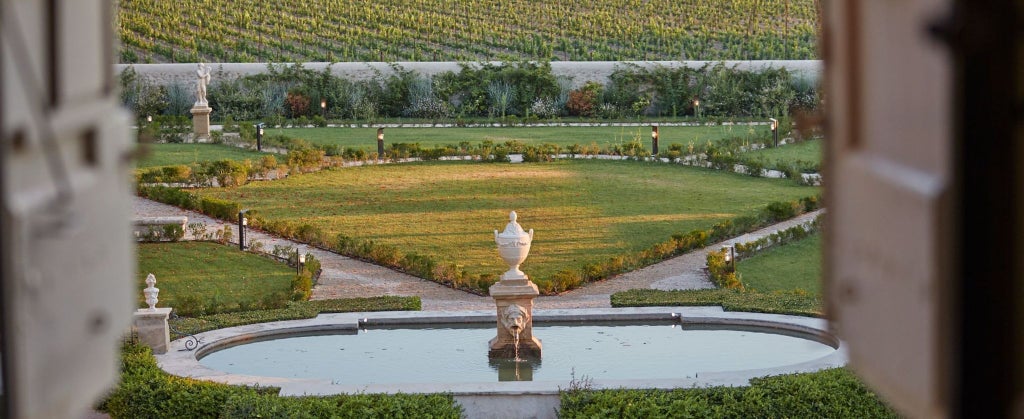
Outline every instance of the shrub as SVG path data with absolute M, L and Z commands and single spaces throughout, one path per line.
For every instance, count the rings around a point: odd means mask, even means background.
M 239 162 L 225 159 L 211 162 L 202 162 L 201 166 L 205 175 L 216 179 L 221 187 L 240 186 L 246 183 L 248 176 L 251 163 L 249 161 Z
M 193 194 L 187 191 L 178 188 L 162 186 L 142 186 L 138 188 L 138 194 L 145 198 L 186 209 L 194 210 L 199 208 L 197 197 Z
M 588 82 L 583 88 L 569 92 L 566 108 L 570 115 L 588 117 L 594 116 L 596 111 L 598 94 L 600 86 L 592 82 Z
M 799 202 L 787 202 L 777 201 L 769 204 L 766 208 L 769 218 L 773 221 L 780 221 L 791 218 L 797 215 L 803 207 Z
M 204 213 L 213 217 L 229 221 L 233 221 L 237 219 L 237 215 L 241 208 L 239 204 L 234 202 L 208 197 L 203 197 L 199 202 L 199 210 Z
M 322 149 L 310 147 L 296 147 L 289 149 L 287 157 L 287 164 L 294 170 L 301 172 L 306 172 L 316 170 L 320 168 L 326 152 Z
M 291 283 L 292 294 L 291 297 L 292 301 L 303 301 L 308 300 L 311 295 L 312 285 L 312 278 L 309 272 L 304 270 L 304 271 L 294 277 Z

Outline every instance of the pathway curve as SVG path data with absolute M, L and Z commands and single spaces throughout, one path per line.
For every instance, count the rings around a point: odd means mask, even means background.
M 449 288 L 436 283 L 372 264 L 250 229 L 246 233 L 247 240 L 259 240 L 268 252 L 275 246 L 291 246 L 312 254 L 321 262 L 323 271 L 317 285 L 313 289 L 313 299 L 368 297 L 385 295 L 420 296 L 424 311 L 445 311 L 486 310 L 494 307 L 493 299 Z M 714 288 L 703 272 L 707 253 L 727 244 L 751 241 L 774 232 L 812 220 L 824 210 L 819 210 L 742 236 L 708 246 L 656 264 L 603 281 L 589 284 L 582 288 L 554 296 L 541 296 L 534 301 L 537 309 L 600 308 L 610 307 L 609 295 L 629 289 L 646 288 L 669 290 Z M 237 244 L 237 225 L 197 213 L 135 196 L 133 203 L 135 217 L 172 216 L 188 216 L 189 223 L 202 222 L 212 229 L 229 225 Z M 186 231 L 186 239 L 192 235 Z

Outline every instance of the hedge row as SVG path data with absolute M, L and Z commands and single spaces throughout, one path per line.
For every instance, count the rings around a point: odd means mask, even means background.
M 194 334 L 215 329 L 274 321 L 306 319 L 313 318 L 322 313 L 359 312 L 390 311 L 417 311 L 421 309 L 421 302 L 420 297 L 381 296 L 377 297 L 288 302 L 284 308 L 264 310 L 258 310 L 216 314 L 196 317 L 181 317 L 170 320 L 172 326 L 177 330 Z
M 115 418 L 243 418 L 267 417 L 290 418 L 371 418 L 415 417 L 458 418 L 462 412 L 451 395 L 435 394 L 416 395 L 408 394 L 383 395 L 373 394 L 342 395 L 326 397 L 306 397 L 290 398 L 277 396 L 278 389 L 234 386 L 169 375 L 161 370 L 148 347 L 132 342 L 123 346 L 121 380 L 114 390 L 99 404 L 98 409 Z
M 848 369 L 840 368 L 808 373 L 751 379 L 750 387 L 719 387 L 667 390 L 589 390 L 584 387 L 562 392 L 560 418 L 803 418 L 898 418 L 898 414 L 885 404 L 881 398 L 857 379 Z
M 779 291 L 768 293 L 730 289 L 681 290 L 667 291 L 644 289 L 636 289 L 611 294 L 610 301 L 612 307 L 648 307 L 671 306 L 719 306 L 728 311 L 757 312 L 761 313 L 782 314 L 816 317 L 822 315 L 822 299 L 803 291 Z

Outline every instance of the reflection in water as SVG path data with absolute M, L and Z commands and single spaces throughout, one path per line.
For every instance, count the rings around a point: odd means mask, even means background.
M 540 359 L 521 358 L 517 360 L 511 359 L 490 358 L 489 363 L 490 367 L 498 373 L 498 382 L 513 381 L 533 381 L 533 374 L 535 370 L 540 368 L 542 360 Z

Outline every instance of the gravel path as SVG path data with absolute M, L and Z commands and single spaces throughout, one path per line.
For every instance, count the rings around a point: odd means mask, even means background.
M 311 253 L 321 261 L 323 272 L 313 291 L 313 299 L 368 297 L 384 295 L 419 296 L 422 301 L 422 310 L 430 311 L 488 310 L 494 307 L 493 299 L 452 289 L 439 284 L 382 267 L 249 229 L 245 239 L 261 241 L 268 252 L 276 245 L 297 247 L 300 251 Z M 823 209 L 742 236 L 706 247 L 651 266 L 555 296 L 540 296 L 535 301 L 535 307 L 541 309 L 594 308 L 610 307 L 609 296 L 613 293 L 630 289 L 647 288 L 667 290 L 678 289 L 701 289 L 714 287 L 703 272 L 707 253 L 727 244 L 751 241 L 774 232 L 813 220 Z M 189 223 L 200 222 L 206 224 L 211 231 L 229 225 L 237 244 L 237 225 L 212 218 L 199 213 L 136 197 L 133 202 L 135 217 L 172 216 L 188 216 Z M 186 231 L 186 240 L 192 235 Z

